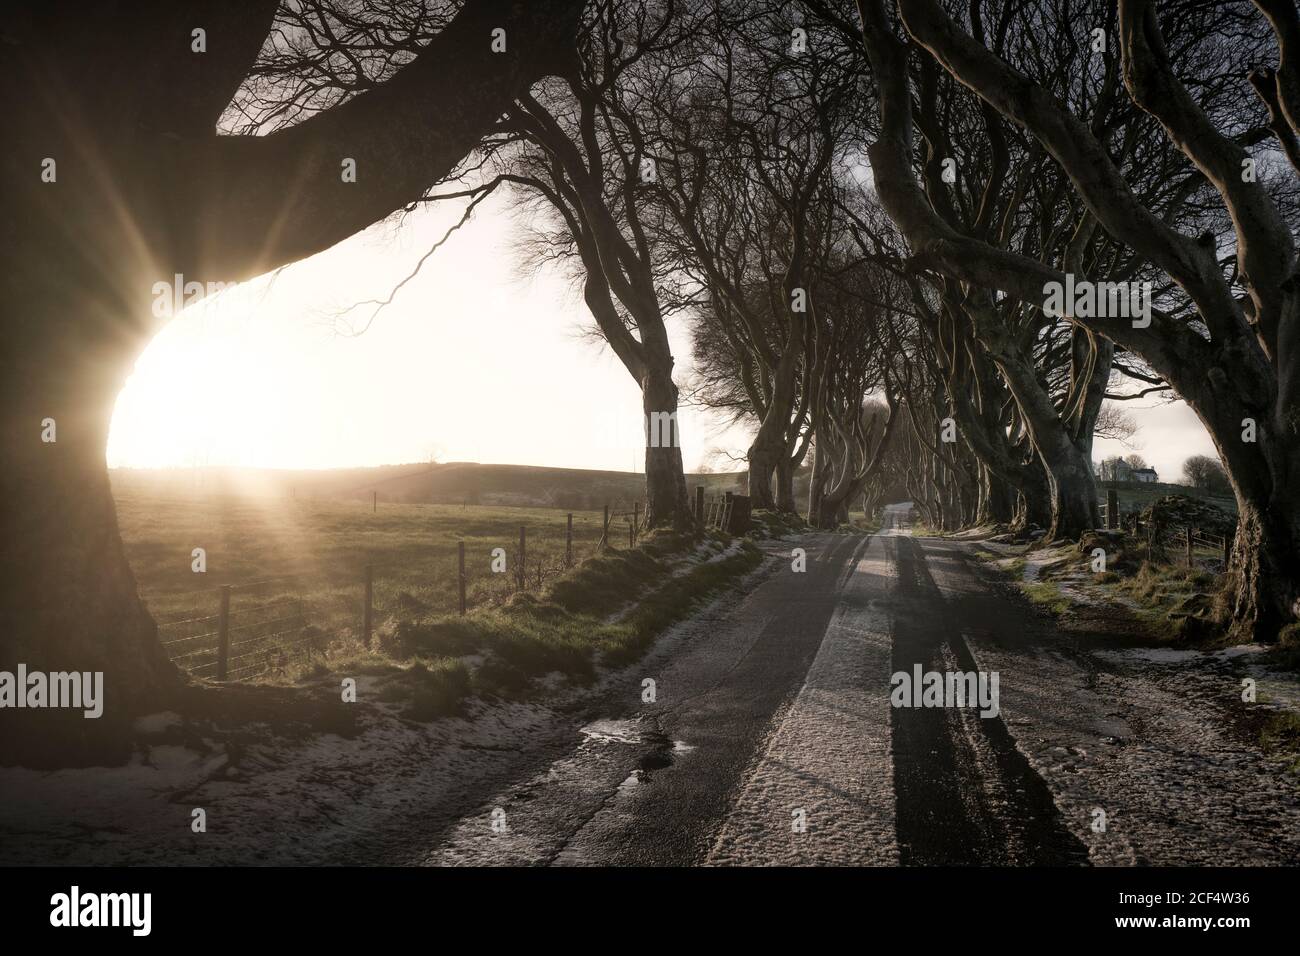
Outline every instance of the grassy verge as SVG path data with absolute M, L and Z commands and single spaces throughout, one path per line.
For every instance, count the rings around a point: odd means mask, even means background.
M 1174 621 L 1207 610 L 1212 604 L 1214 591 L 1217 587 L 1217 577 L 1207 572 L 1173 566 L 1155 565 L 1145 562 L 1130 576 L 1114 575 L 1112 579 L 1117 592 L 1130 598 L 1142 608 L 1168 620 Z
M 1204 569 L 1145 560 L 1143 542 L 1131 543 L 1126 535 L 1096 532 L 1085 535 L 1078 545 L 1057 550 L 1041 566 L 1035 581 L 1025 582 L 1026 554 L 1007 559 L 989 556 L 1031 601 L 1059 616 L 1072 609 L 1090 617 L 1120 611 L 1139 622 L 1146 638 L 1209 647 L 1220 645 L 1225 636 L 1214 626 L 1212 613 L 1221 577 Z M 1093 552 L 1099 548 L 1106 552 L 1106 571 L 1092 571 Z M 1088 596 L 1088 600 L 1068 596 L 1071 590 Z
M 1259 744 L 1265 753 L 1290 759 L 1288 770 L 1294 772 L 1300 771 L 1300 714 L 1288 711 L 1277 714 L 1269 718 L 1260 732 Z
M 1058 616 L 1069 610 L 1072 604 L 1071 600 L 1063 594 L 1056 583 L 1048 581 L 1039 581 L 1031 583 L 1022 583 L 1021 588 L 1030 601 L 1036 605 Z
M 762 552 L 747 540 L 730 549 L 719 536 L 698 545 L 688 539 L 660 534 L 653 536 L 639 549 L 605 553 L 591 558 L 537 592 L 519 592 L 501 605 L 480 608 L 463 617 L 449 614 L 396 616 L 380 626 L 376 648 L 367 651 L 354 642 L 344 642 L 315 663 L 304 676 L 321 677 L 365 673 L 383 675 L 386 700 L 408 700 L 407 715 L 418 720 L 456 712 L 467 695 L 480 694 L 516 699 L 525 698 L 561 680 L 580 685 L 594 680 L 598 666 L 621 667 L 638 659 L 662 631 L 688 616 L 700 603 L 762 563 Z
M 861 515 L 856 517 L 852 517 L 847 525 L 840 526 L 837 530 L 847 533 L 859 533 L 874 534 L 879 533 L 882 527 L 882 519 Z
M 812 530 L 806 519 L 801 514 L 757 509 L 751 513 L 751 526 L 747 536 L 754 539 L 782 539 L 791 534 L 795 534 Z

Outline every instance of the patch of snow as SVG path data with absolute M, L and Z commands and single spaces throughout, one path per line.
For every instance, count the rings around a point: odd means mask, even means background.
M 1094 652 L 1098 657 L 1116 663 L 1149 663 L 1171 665 L 1192 663 L 1209 656 L 1204 651 L 1159 647 L 1140 647 L 1115 650 L 1098 650 Z
M 143 736 L 161 736 L 172 730 L 180 727 L 182 723 L 181 715 L 172 711 L 163 711 L 157 713 L 146 715 L 136 719 L 133 724 L 133 728 L 136 734 Z

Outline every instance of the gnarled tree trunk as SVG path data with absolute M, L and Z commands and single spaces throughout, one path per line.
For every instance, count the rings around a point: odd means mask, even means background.
M 4 336 L 2 420 L 7 459 L 3 473 L 4 557 L 0 667 L 24 663 L 33 670 L 104 671 L 105 717 L 89 721 L 76 712 L 10 711 L 0 743 L 8 756 L 22 743 L 71 745 L 166 699 L 182 682 L 164 654 L 122 551 L 106 469 L 105 445 L 114 399 L 150 334 L 154 283 L 161 281 L 239 282 L 329 247 L 412 201 L 451 170 L 496 122 L 513 98 L 560 62 L 575 33 L 580 3 L 568 0 L 541 13 L 509 0 L 475 0 L 391 81 L 287 130 L 262 137 L 216 136 L 215 124 L 266 40 L 276 2 L 181 4 L 134 7 L 52 4 L 38 16 L 5 17 L 0 77 L 7 89 L 41 91 L 12 99 L 7 120 L 13 148 L 1 151 L 0 305 Z M 490 28 L 500 25 L 522 40 L 503 55 L 490 51 Z M 190 30 L 201 23 L 211 33 L 211 53 L 190 52 Z M 342 183 L 339 162 L 356 156 L 361 173 L 355 183 Z M 176 561 L 188 564 L 195 542 L 176 541 Z M 42 157 L 56 160 L 56 178 L 42 180 Z M 41 441 L 44 419 L 54 419 L 54 442 Z M 22 719 L 38 732 L 29 737 L 15 728 Z
M 645 460 L 647 503 L 646 520 L 648 527 L 666 526 L 685 531 L 691 526 L 692 516 L 684 472 L 676 416 L 678 405 L 678 390 L 671 376 L 672 363 L 670 358 L 667 363 L 657 362 L 650 364 L 642 381 L 643 410 L 646 422 L 647 442 Z

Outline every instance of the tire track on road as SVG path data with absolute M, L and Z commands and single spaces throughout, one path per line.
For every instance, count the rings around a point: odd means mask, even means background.
M 892 708 L 897 829 L 901 862 L 906 865 L 1066 865 L 1087 863 L 1087 849 L 1064 825 L 1050 790 L 1017 748 L 1001 716 L 982 717 L 967 708 Z M 928 571 L 923 545 L 912 537 L 889 537 L 899 570 L 893 608 L 893 670 L 910 673 L 918 663 L 923 671 L 978 670 L 975 660 L 961 635 L 963 623 L 957 619 Z

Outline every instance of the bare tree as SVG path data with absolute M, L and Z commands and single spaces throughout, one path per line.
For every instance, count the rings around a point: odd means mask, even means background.
M 218 135 L 217 122 L 257 62 L 277 13 L 278 0 L 238 4 L 208 1 L 128 6 L 51 3 L 37 15 L 15 6 L 0 21 L 6 51 L 0 69 L 6 88 L 26 91 L 11 101 L 1 209 L 4 221 L 4 442 L 9 457 L 0 492 L 9 542 L 0 572 L 4 587 L 0 666 L 105 671 L 107 727 L 180 683 L 140 599 L 120 541 L 103 454 L 114 398 L 152 332 L 157 282 L 237 282 L 321 251 L 413 201 L 461 162 L 509 105 L 538 78 L 557 68 L 575 33 L 579 1 L 532 5 L 500 0 L 470 1 L 389 80 L 267 136 Z M 493 29 L 505 30 L 506 52 L 493 52 Z M 19 743 L 25 732 L 10 723 L 5 742 Z M 190 542 L 177 542 L 177 561 L 189 561 Z M 355 183 L 340 173 L 347 161 L 355 162 Z
M 695 67 L 655 102 L 662 153 L 658 194 L 680 232 L 682 260 L 708 294 L 710 312 L 728 348 L 735 352 L 743 395 L 758 427 L 749 451 L 749 491 L 756 507 L 795 511 L 792 474 L 805 455 L 812 434 L 808 410 L 820 376 L 817 309 L 818 273 L 830 250 L 833 182 L 848 131 L 855 72 L 816 46 L 788 43 L 795 3 L 759 2 L 722 6 L 699 26 Z
M 1197 237 L 1180 230 L 1136 193 L 1104 143 L 1104 131 L 1093 130 L 1072 107 L 954 21 L 937 0 L 909 0 L 899 5 L 899 20 L 915 47 L 899 39 L 882 0 L 863 0 L 859 5 L 866 47 L 880 91 L 881 131 L 870 152 L 882 200 L 920 260 L 987 297 L 991 289 L 1034 308 L 1045 308 L 1045 287 L 1066 285 L 1066 270 L 955 230 L 930 207 L 909 169 L 912 129 L 907 61 L 913 49 L 928 55 L 996 112 L 1030 134 L 1060 169 L 1098 227 L 1165 278 L 1150 308 L 1150 323 L 1129 323 L 1108 315 L 1070 314 L 1071 320 L 1141 358 L 1191 405 L 1214 439 L 1232 479 L 1240 516 L 1224 613 L 1235 633 L 1270 640 L 1295 614 L 1300 588 L 1292 557 L 1300 530 L 1300 500 L 1292 477 L 1300 466 L 1297 354 L 1292 342 L 1300 308 L 1289 206 L 1248 149 L 1254 141 L 1250 101 L 1231 97 L 1245 81 L 1221 66 L 1203 82 L 1190 83 L 1175 70 L 1175 54 L 1182 52 L 1181 68 L 1229 62 L 1279 56 L 1279 68 L 1256 71 L 1251 78 L 1268 124 L 1294 167 L 1296 159 L 1295 49 L 1300 43 L 1300 14 L 1287 0 L 1256 0 L 1263 19 L 1244 22 L 1245 5 L 1176 5 L 1178 16 L 1160 23 L 1153 0 L 1121 0 L 1112 41 L 1120 46 L 1119 76 L 1130 99 L 1155 120 L 1191 166 L 1183 180 L 1189 193 L 1208 185 L 1226 212 Z M 1059 21 L 1061 33 L 1084 26 L 1106 29 L 1104 16 L 1094 23 Z M 1181 39 L 1175 47 L 1164 36 L 1171 28 Z M 1259 31 L 1264 22 L 1272 27 L 1272 38 Z
M 1227 494 L 1231 492 L 1231 486 L 1226 472 L 1218 459 L 1207 456 L 1198 455 L 1187 458 L 1183 466 L 1183 477 L 1187 484 L 1205 493 Z

